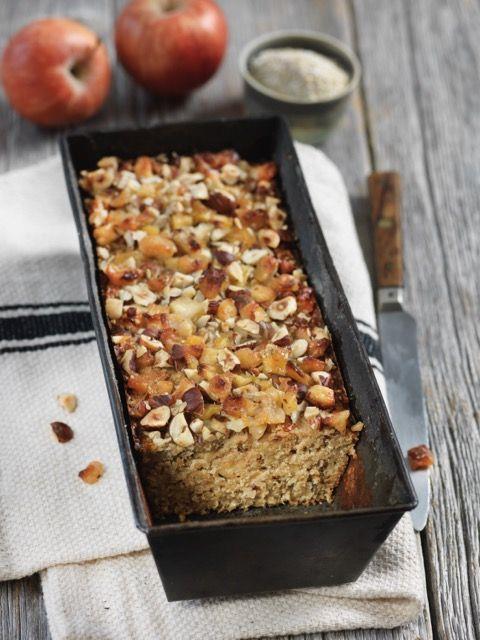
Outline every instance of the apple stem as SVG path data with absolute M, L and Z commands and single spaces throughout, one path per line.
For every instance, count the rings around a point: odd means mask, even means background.
M 89 63 L 92 57 L 95 53 L 98 48 L 101 44 L 100 38 L 97 38 L 96 44 L 92 47 L 82 59 L 75 61 L 72 65 L 69 70 L 72 76 L 78 80 L 82 80 L 88 72 Z
M 179 9 L 183 4 L 182 0 L 154 0 L 154 4 L 155 4 L 160 13 L 166 13 L 173 12 Z

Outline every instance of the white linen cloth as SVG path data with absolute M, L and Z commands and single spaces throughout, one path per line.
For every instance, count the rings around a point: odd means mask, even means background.
M 394 627 L 414 618 L 421 611 L 424 589 L 422 573 L 410 519 L 403 518 L 357 583 L 336 587 L 308 589 L 254 596 L 168 604 L 143 535 L 134 527 L 99 359 L 90 322 L 77 240 L 58 156 L 37 165 L 0 176 L 0 208 L 2 219 L 0 270 L 4 287 L 0 287 L 0 381 L 3 399 L 2 440 L 0 454 L 0 579 L 18 578 L 40 570 L 49 623 L 54 640 L 138 640 L 222 640 L 362 627 Z M 322 153 L 307 145 L 296 145 L 312 199 L 349 301 L 371 356 L 376 356 L 376 330 L 370 282 L 357 237 L 346 190 L 338 170 Z M 77 478 L 78 471 L 95 458 L 106 464 L 105 476 L 95 485 L 86 485 Z M 73 426 L 75 438 L 63 446 L 51 439 L 49 423 L 60 419 Z M 56 403 L 57 394 L 74 392 L 79 398 L 78 410 L 69 416 Z

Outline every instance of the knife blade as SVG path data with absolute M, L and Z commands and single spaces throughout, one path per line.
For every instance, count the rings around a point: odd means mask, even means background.
M 411 471 L 407 459 L 408 450 L 422 444 L 428 445 L 428 432 L 419 366 L 416 323 L 413 317 L 403 309 L 403 267 L 400 196 L 400 176 L 394 172 L 373 172 L 368 179 L 373 227 L 377 286 L 377 303 L 378 323 L 388 403 L 393 425 L 418 498 L 418 505 L 411 513 L 415 530 L 420 531 L 425 527 L 430 503 L 429 470 Z

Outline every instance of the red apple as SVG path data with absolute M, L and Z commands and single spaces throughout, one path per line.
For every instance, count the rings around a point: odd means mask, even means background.
M 15 34 L 8 42 L 1 61 L 1 77 L 4 89 L 13 108 L 26 118 L 40 125 L 49 127 L 64 125 L 81 121 L 93 115 L 103 104 L 110 86 L 111 72 L 107 49 L 95 33 L 78 22 L 62 18 L 47 18 L 30 23 Z
M 120 61 L 133 78 L 150 91 L 163 96 L 181 96 L 202 85 L 214 74 L 220 63 L 225 51 L 228 33 L 225 17 L 220 9 L 213 0 L 133 0 L 126 5 L 116 22 L 115 42 Z

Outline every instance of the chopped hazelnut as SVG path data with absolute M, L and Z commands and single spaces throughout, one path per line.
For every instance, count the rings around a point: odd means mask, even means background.
M 129 289 L 133 296 L 133 299 L 136 304 L 146 307 L 156 302 L 157 296 L 153 291 L 151 291 L 146 283 L 140 283 L 135 285 L 131 285 Z
M 268 312 L 271 318 L 275 320 L 285 320 L 289 316 L 295 313 L 297 309 L 297 304 L 295 298 L 292 296 L 288 296 L 281 300 L 273 302 L 268 308 Z
M 280 237 L 278 233 L 272 229 L 260 229 L 258 233 L 259 239 L 267 246 L 271 248 L 277 248 L 280 243 Z
M 324 386 L 330 386 L 330 385 L 332 378 L 331 374 L 327 372 L 323 371 L 312 371 L 311 374 L 312 379 L 313 379 L 316 384 L 320 384 Z
M 170 355 L 165 350 L 161 349 L 155 354 L 155 362 L 154 366 L 162 368 L 165 368 L 171 366 L 170 361 Z
M 147 353 L 147 349 L 144 345 L 140 345 L 136 347 L 135 351 L 135 355 L 137 359 L 139 359 Z
M 260 259 L 256 266 L 255 271 L 255 278 L 259 281 L 257 282 L 263 283 L 270 279 L 278 270 L 278 260 L 272 255 L 268 254 Z
M 308 344 L 307 340 L 303 339 L 298 339 L 293 342 L 291 346 L 291 354 L 293 358 L 298 358 L 304 355 L 307 350 Z
M 344 411 L 334 412 L 323 418 L 323 422 L 324 426 L 333 428 L 343 434 L 346 430 L 347 426 L 350 415 L 350 410 L 342 410 Z
M 201 433 L 204 427 L 204 421 L 198 418 L 196 418 L 189 424 L 190 430 L 194 433 Z
M 213 251 L 213 254 L 217 261 L 223 266 L 227 266 L 232 263 L 235 259 L 235 255 L 233 253 L 223 250 L 218 249 Z
M 175 416 L 185 411 L 187 407 L 187 402 L 183 400 L 177 399 L 171 406 L 170 408 L 172 416 Z
M 219 433 L 225 434 L 227 430 L 223 422 L 221 422 L 215 418 L 211 418 L 211 419 L 205 421 L 205 425 L 212 431 L 215 431 Z
M 261 438 L 264 434 L 267 428 L 267 424 L 251 424 L 247 427 L 254 440 L 260 440 Z
M 211 299 L 219 295 L 223 283 L 226 277 L 224 270 L 209 267 L 203 274 L 199 281 L 198 286 L 200 290 L 206 298 Z
M 286 365 L 286 375 L 298 382 L 302 384 L 308 385 L 311 383 L 311 379 L 309 375 L 298 367 L 292 361 L 288 361 Z
M 299 361 L 299 365 L 301 369 L 307 373 L 310 373 L 322 371 L 325 369 L 325 363 L 321 360 L 314 358 L 310 356 L 306 356 Z
M 235 419 L 227 421 L 225 425 L 228 430 L 233 431 L 238 433 L 242 431 L 242 430 L 246 428 L 246 426 L 242 419 Z
M 205 202 L 206 205 L 212 209 L 223 215 L 231 215 L 234 211 L 236 207 L 236 203 L 234 197 L 230 193 L 223 191 L 214 191 Z
M 119 299 L 115 298 L 107 298 L 105 302 L 105 309 L 107 314 L 110 319 L 117 319 L 121 318 L 123 311 L 123 301 Z
M 166 425 L 170 417 L 170 409 L 167 405 L 162 405 L 157 408 L 151 410 L 140 422 L 141 425 L 145 427 L 154 428 L 158 429 L 160 427 Z
M 185 274 L 178 272 L 176 272 L 173 278 L 172 283 L 174 287 L 183 288 L 187 287 L 193 284 L 194 279 L 191 275 Z
M 351 426 L 350 430 L 353 432 L 359 432 L 363 430 L 364 426 L 363 422 L 359 422 L 361 421 L 358 422 Z
M 216 314 L 219 319 L 224 321 L 237 316 L 237 309 L 234 301 L 230 298 L 226 298 L 221 301 L 218 307 Z
M 232 185 L 236 184 L 238 180 L 245 176 L 245 175 L 238 166 L 230 163 L 226 163 L 222 168 L 220 172 L 221 179 L 227 184 Z
M 236 281 L 243 284 L 244 278 L 244 273 L 241 265 L 238 261 L 234 261 L 228 265 L 227 270 L 228 274 Z
M 204 399 L 199 387 L 195 386 L 186 390 L 182 397 L 182 399 L 185 404 L 185 411 L 199 415 L 202 415 L 204 410 Z
M 205 426 L 203 426 L 201 432 L 202 439 L 205 441 L 209 441 L 215 439 L 215 435 Z
M 260 333 L 260 329 L 259 324 L 254 321 L 247 319 L 242 319 L 236 322 L 236 327 L 252 335 L 257 335 Z
M 164 439 L 159 431 L 149 431 L 144 433 L 146 437 L 147 437 L 151 444 L 151 445 L 155 451 L 159 451 L 163 449 L 171 442 L 171 438 L 167 435 Z
M 165 259 L 172 256 L 177 252 L 177 248 L 174 242 L 168 238 L 160 234 L 155 235 L 148 235 L 141 239 L 139 243 L 139 249 L 145 257 L 150 258 Z
M 252 249 L 245 251 L 242 255 L 242 262 L 249 265 L 254 265 L 258 263 L 260 259 L 269 254 L 269 251 L 266 249 Z
M 142 334 L 139 339 L 139 343 L 151 352 L 154 353 L 163 348 L 163 346 L 161 342 L 147 335 Z M 137 356 L 138 358 L 138 353 Z
M 136 355 L 134 349 L 128 349 L 124 354 L 121 360 L 122 366 L 126 373 L 133 375 L 136 371 Z
M 275 299 L 276 295 L 274 290 L 270 287 L 260 284 L 254 284 L 251 288 L 251 292 L 253 300 L 259 303 L 270 303 Z
M 208 383 L 206 389 L 207 393 L 213 400 L 218 401 L 223 401 L 229 394 L 231 390 L 231 383 L 229 378 L 225 376 L 221 375 L 215 375 Z
M 261 354 L 248 347 L 244 347 L 237 350 L 235 354 L 237 358 L 242 369 L 252 369 L 259 366 L 262 361 Z
M 208 300 L 201 301 L 193 300 L 187 297 L 182 296 L 174 299 L 170 304 L 171 311 L 182 318 L 194 320 L 205 314 L 208 308 Z
M 325 353 L 330 345 L 330 340 L 324 338 L 313 340 L 308 344 L 308 352 L 309 356 L 316 358 L 321 358 Z
M 201 182 L 202 183 L 193 184 L 189 187 L 192 197 L 198 199 L 203 200 L 207 200 L 209 196 L 207 186 Z
M 172 420 L 169 426 L 169 433 L 174 443 L 185 448 L 194 445 L 194 439 L 192 434 L 188 427 L 187 422 L 183 413 L 178 413 Z
M 283 341 L 283 339 L 289 336 L 289 334 L 288 330 L 286 326 L 282 325 L 279 329 L 275 331 L 275 332 L 271 338 L 272 343 L 277 344 Z M 285 345 L 280 345 L 283 346 L 287 346 Z
M 224 371 L 230 371 L 240 364 L 239 358 L 232 352 L 228 349 L 225 348 L 220 351 L 217 356 L 217 360 L 220 365 Z
M 304 416 L 306 419 L 310 419 L 315 417 L 319 415 L 321 410 L 317 407 L 311 406 L 307 406 L 304 411 Z
M 310 387 L 307 393 L 307 401 L 316 406 L 325 409 L 332 408 L 335 404 L 335 397 L 333 389 L 328 388 L 321 385 L 314 385 Z

